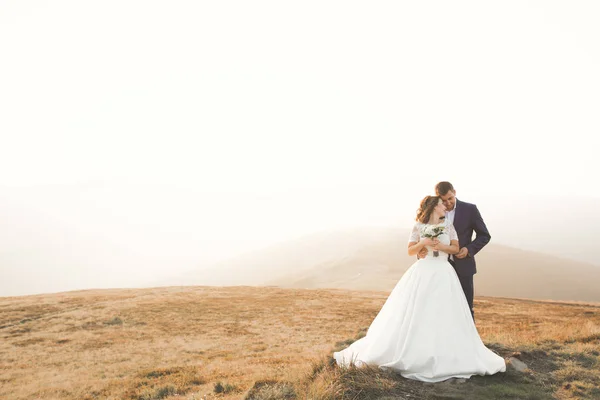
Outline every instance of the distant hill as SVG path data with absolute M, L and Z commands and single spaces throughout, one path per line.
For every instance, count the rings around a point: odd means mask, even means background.
M 0 297 L 96 288 L 126 288 L 170 284 L 242 284 L 263 285 L 273 281 L 283 285 L 324 285 L 372 288 L 390 288 L 412 261 L 405 253 L 407 232 L 397 228 L 410 226 L 416 200 L 406 193 L 392 198 L 373 192 L 296 192 L 270 196 L 247 196 L 231 193 L 204 193 L 188 189 L 147 185 L 117 185 L 91 182 L 73 185 L 52 185 L 17 188 L 0 187 Z M 542 254 L 514 252 L 515 257 L 532 256 L 521 260 L 507 259 L 500 269 L 504 272 L 514 266 L 515 271 L 501 274 L 503 279 L 513 279 L 505 293 L 531 296 L 533 292 L 513 291 L 534 279 L 529 274 L 556 276 L 568 284 L 539 293 L 541 297 L 571 296 L 567 291 L 580 286 L 577 280 L 595 276 L 584 263 L 600 266 L 593 235 L 583 233 L 600 224 L 600 214 L 596 213 L 598 199 L 569 196 L 536 197 L 510 195 L 490 198 L 465 192 L 465 200 L 477 202 L 492 234 L 492 244 L 481 253 L 477 290 L 496 293 L 496 287 L 485 283 L 494 274 L 497 257 L 487 267 L 486 258 L 498 244 Z M 362 275 L 355 280 L 350 273 L 360 265 L 368 266 L 372 275 Z M 560 272 L 547 275 L 545 262 L 559 269 L 579 271 L 565 276 Z M 314 268 L 326 269 L 329 275 L 314 275 Z M 396 228 L 362 228 L 374 225 L 390 225 Z M 550 260 L 550 255 L 575 261 Z M 302 206 L 303 213 L 293 213 L 293 208 Z M 350 226 L 360 227 L 341 231 L 330 231 Z M 388 269 L 389 275 L 374 272 Z M 523 270 L 522 262 L 530 263 Z
M 273 286 L 300 288 L 333 288 L 359 290 L 391 290 L 406 270 L 416 259 L 405 254 L 408 231 L 385 228 L 371 228 L 314 234 L 219 263 L 214 268 L 193 272 L 168 284 L 194 284 L 224 286 L 240 285 Z M 597 289 L 597 284 L 600 280 L 600 268 L 594 265 L 543 254 L 490 243 L 477 256 L 478 273 L 475 277 L 476 295 L 556 300 L 600 301 L 600 293 Z

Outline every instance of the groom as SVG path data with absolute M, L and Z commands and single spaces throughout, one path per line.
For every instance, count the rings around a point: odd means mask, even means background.
M 454 227 L 457 232 L 459 241 L 460 248 L 459 253 L 453 256 L 449 256 L 449 262 L 454 268 L 457 274 L 474 319 L 473 299 L 474 293 L 473 277 L 476 272 L 476 264 L 474 256 L 490 241 L 491 237 L 479 211 L 474 204 L 463 202 L 456 198 L 456 192 L 450 182 L 443 181 L 438 183 L 435 187 L 436 195 L 440 197 L 446 209 L 446 218 Z M 427 252 L 426 248 L 424 254 L 418 254 L 421 259 Z M 476 238 L 472 241 L 473 232 L 476 232 Z

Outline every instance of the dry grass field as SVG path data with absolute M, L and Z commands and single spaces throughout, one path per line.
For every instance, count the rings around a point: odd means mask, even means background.
M 473 377 L 465 383 L 426 384 L 407 380 L 392 373 L 371 369 L 340 369 L 330 365 L 331 352 L 362 335 L 387 297 L 387 292 L 285 289 L 270 287 L 171 287 L 131 290 L 95 290 L 31 296 L 0 298 L 0 399 L 117 399 L 140 400 L 163 399 L 370 399 L 580 399 L 600 398 L 600 304 L 561 303 L 482 297 L 476 299 L 477 326 L 485 343 L 506 358 L 516 355 L 530 367 L 523 374 L 512 370 L 490 377 Z

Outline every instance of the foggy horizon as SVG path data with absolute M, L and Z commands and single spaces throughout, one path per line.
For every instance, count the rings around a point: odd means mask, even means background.
M 365 192 L 350 188 L 315 191 L 297 190 L 276 194 L 204 193 L 188 189 L 154 185 L 131 186 L 99 184 L 0 189 L 0 216 L 6 221 L 0 235 L 3 245 L 1 275 L 12 274 L 0 288 L 0 296 L 42 293 L 54 291 L 120 287 L 141 287 L 193 271 L 199 271 L 224 261 L 282 244 L 316 233 L 334 234 L 350 229 L 368 230 L 374 228 L 396 229 L 401 232 L 412 227 L 421 194 L 391 186 L 375 188 Z M 563 258 L 594 263 L 592 244 L 578 243 L 578 235 L 571 227 L 585 227 L 588 215 L 559 221 L 568 214 L 570 206 L 593 211 L 596 198 L 578 198 L 571 196 L 536 196 L 525 198 L 506 195 L 469 197 L 468 190 L 457 189 L 459 199 L 477 204 L 492 235 L 492 243 L 549 254 Z M 398 245 L 403 251 L 407 237 L 398 237 Z M 47 257 L 32 264 L 37 254 Z M 28 262 L 20 265 L 19 254 Z M 572 247 L 556 247 L 571 242 Z M 591 220 L 600 222 L 593 214 Z

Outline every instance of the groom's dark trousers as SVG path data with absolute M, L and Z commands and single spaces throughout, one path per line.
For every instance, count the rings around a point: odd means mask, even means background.
M 458 236 L 460 248 L 466 247 L 468 250 L 468 255 L 464 258 L 460 259 L 455 257 L 453 261 L 449 260 L 457 273 L 460 282 L 474 319 L 473 301 L 474 293 L 473 276 L 477 272 L 476 268 L 475 255 L 490 241 L 491 236 L 475 204 L 463 202 L 457 199 L 455 207 L 455 214 L 453 224 Z M 472 238 L 474 231 L 476 235 L 474 241 Z

